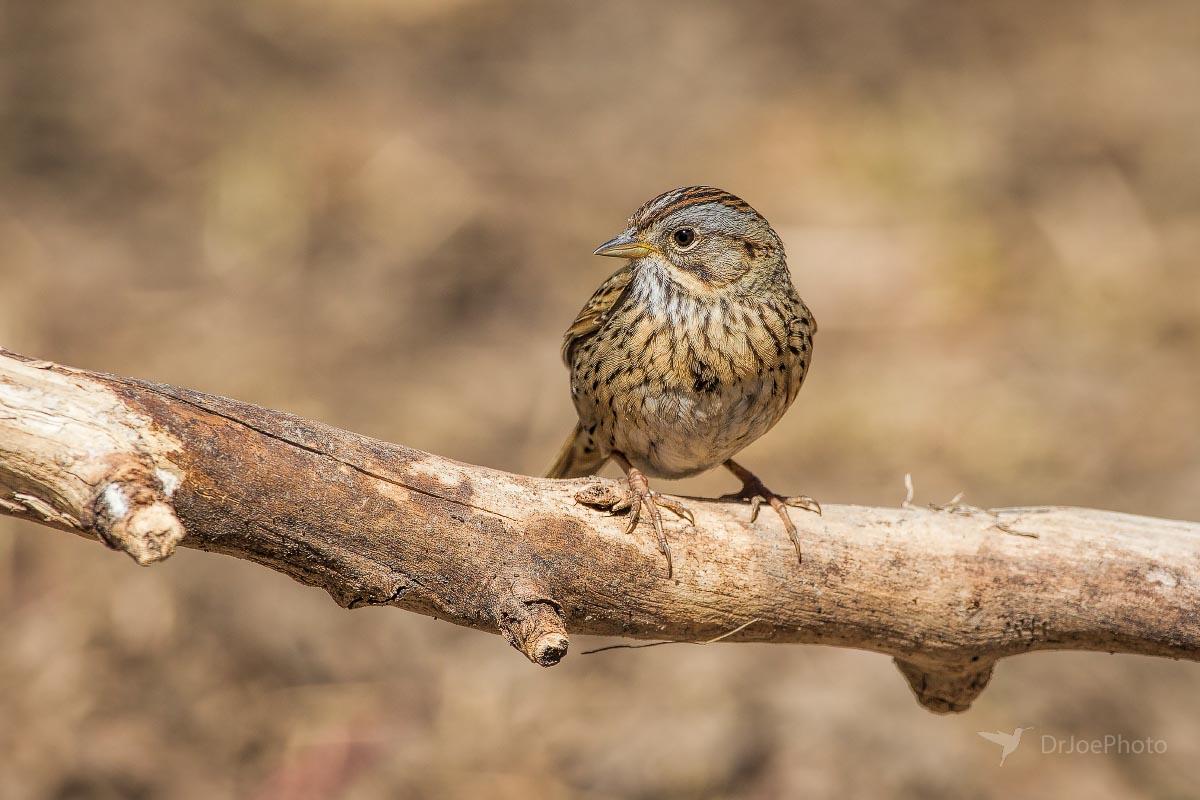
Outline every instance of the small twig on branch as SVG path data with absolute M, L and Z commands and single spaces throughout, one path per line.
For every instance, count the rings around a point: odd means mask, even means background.
M 1200 661 L 1200 524 L 1059 507 L 982 510 L 958 504 L 948 513 L 912 505 L 912 492 L 902 509 L 831 506 L 799 520 L 806 559 L 797 565 L 791 543 L 765 519 L 750 525 L 741 505 L 691 500 L 696 530 L 667 527 L 676 558 L 674 579 L 665 580 L 654 536 L 578 504 L 576 496 L 621 490 L 605 479 L 551 481 L 472 466 L 270 410 L 192 391 L 63 367 L 0 350 L 0 512 L 104 542 L 146 565 L 167 557 L 180 545 L 250 560 L 327 591 L 341 606 L 391 605 L 499 634 L 537 665 L 552 666 L 566 654 L 569 632 L 690 642 L 741 641 L 800 642 L 859 648 L 892 655 L 922 705 L 937 712 L 963 711 L 985 686 L 997 659 L 1034 650 L 1065 649 L 1136 653 Z

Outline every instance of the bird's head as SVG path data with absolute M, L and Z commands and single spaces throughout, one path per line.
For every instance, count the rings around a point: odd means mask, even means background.
M 759 271 L 775 268 L 784 261 L 783 246 L 778 236 L 765 219 L 743 200 L 723 190 L 705 186 L 691 186 L 668 191 L 647 202 L 630 217 L 628 229 L 594 250 L 596 255 L 651 261 L 665 267 L 682 283 L 701 290 L 720 288 Z

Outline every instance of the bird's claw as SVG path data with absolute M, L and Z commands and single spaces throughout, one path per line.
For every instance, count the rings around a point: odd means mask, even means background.
M 579 492 L 575 495 L 576 501 L 584 505 L 606 511 L 615 516 L 628 511 L 633 507 L 633 499 L 637 492 L 621 492 L 605 486 L 593 486 Z M 691 511 L 681 503 L 653 490 L 649 490 L 657 505 L 670 511 L 694 526 L 695 518 Z
M 629 468 L 627 475 L 627 482 L 631 491 L 627 497 L 630 518 L 626 528 L 626 534 L 633 532 L 640 518 L 642 507 L 646 507 L 649 512 L 659 548 L 667 563 L 667 578 L 673 577 L 673 560 L 670 547 L 666 539 L 660 506 L 669 510 L 694 525 L 694 518 L 690 511 L 678 502 L 650 489 L 645 475 L 635 468 Z
M 749 520 L 752 524 L 756 521 L 764 501 L 774 509 L 780 518 L 795 548 L 798 560 L 802 562 L 802 555 L 798 532 L 787 511 L 788 507 L 804 509 L 820 516 L 822 512 L 819 503 L 811 497 L 801 495 L 786 497 L 778 495 L 766 488 L 761 482 L 756 479 L 752 481 L 746 481 L 740 491 L 722 496 L 719 500 L 729 502 L 749 502 L 751 507 Z
M 786 506 L 803 509 L 822 516 L 822 510 L 820 504 L 813 498 L 803 495 L 799 495 L 783 498 L 783 502 Z
M 651 494 L 658 505 L 670 511 L 678 517 L 687 521 L 689 525 L 695 526 L 695 519 L 693 513 L 683 504 L 656 491 L 651 491 Z
M 627 480 L 628 492 L 620 492 L 607 486 L 590 487 L 578 493 L 575 499 L 582 504 L 606 510 L 613 515 L 627 512 L 628 518 L 624 531 L 627 535 L 633 533 L 642 516 L 643 507 L 647 509 L 654 529 L 659 550 L 667 561 L 667 578 L 673 577 L 673 559 L 669 544 L 666 539 L 660 509 L 665 508 L 694 526 L 695 518 L 691 511 L 681 503 L 658 492 L 650 489 L 644 474 L 631 469 Z

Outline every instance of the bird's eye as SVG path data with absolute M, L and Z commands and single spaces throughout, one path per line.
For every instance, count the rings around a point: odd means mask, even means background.
M 695 244 L 697 238 L 695 230 L 689 227 L 684 227 L 673 231 L 672 238 L 675 244 L 681 249 L 686 250 Z

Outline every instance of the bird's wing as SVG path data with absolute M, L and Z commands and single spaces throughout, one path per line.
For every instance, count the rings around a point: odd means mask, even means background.
M 631 282 L 633 274 L 632 265 L 630 264 L 618 270 L 602 283 L 578 314 L 575 320 L 566 331 L 562 347 L 562 358 L 569 366 L 572 351 L 575 346 L 596 332 L 604 323 L 622 300 Z
M 1010 734 L 999 732 L 978 732 L 978 735 L 985 739 L 998 745 L 1005 746 L 1011 738 Z

